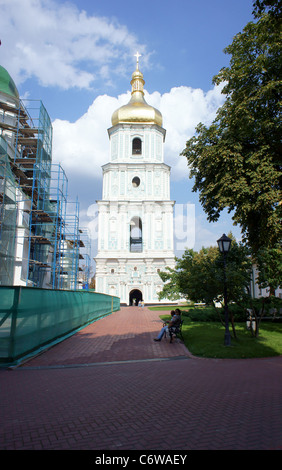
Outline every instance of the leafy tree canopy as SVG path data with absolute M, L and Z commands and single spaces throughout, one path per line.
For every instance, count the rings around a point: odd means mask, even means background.
M 264 12 L 268 12 L 273 17 L 278 19 L 279 17 L 281 18 L 282 9 L 282 5 L 281 0 L 254 0 L 253 5 L 254 8 L 253 13 L 255 18 L 260 17 Z
M 258 251 L 257 258 L 258 278 L 258 285 L 262 288 L 269 288 L 269 294 L 274 295 L 275 290 L 280 286 L 282 286 L 282 253 L 281 248 L 277 243 L 277 246 L 270 249 L 268 248 L 262 248 Z
M 281 197 L 281 154 L 282 150 L 281 137 L 281 15 L 277 14 L 282 11 L 277 1 L 267 0 L 263 1 L 257 0 L 254 4 L 254 13 L 258 21 L 248 23 L 242 32 L 235 36 L 231 45 L 223 51 L 231 56 L 229 67 L 224 67 L 213 79 L 214 84 L 224 84 L 222 92 L 226 95 L 226 101 L 219 110 L 213 123 L 208 127 L 200 123 L 196 129 L 196 135 L 187 142 L 182 154 L 186 156 L 190 170 L 190 178 L 194 178 L 193 192 L 199 191 L 199 198 L 209 221 L 217 221 L 225 208 L 232 212 L 234 223 L 240 225 L 245 239 L 255 255 L 261 247 L 274 247 L 281 239 L 281 214 L 282 210 Z
M 191 249 L 186 249 L 182 257 L 176 259 L 176 266 L 174 271 L 168 267 L 166 271 L 158 273 L 165 283 L 163 290 L 159 294 L 159 299 L 168 298 L 172 300 L 181 297 L 197 302 L 203 302 L 210 304 L 223 299 L 223 290 L 224 286 L 223 273 L 223 258 L 217 247 L 211 247 L 207 248 L 202 248 L 198 253 Z M 237 301 L 242 299 L 246 296 L 250 284 L 252 264 L 249 255 L 249 251 L 243 244 L 238 244 L 232 234 L 228 234 L 232 239 L 231 249 L 228 254 L 228 261 L 226 265 L 226 278 L 228 290 L 228 301 Z

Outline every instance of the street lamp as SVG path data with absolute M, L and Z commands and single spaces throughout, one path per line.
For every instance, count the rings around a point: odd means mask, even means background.
M 226 273 L 226 254 L 229 252 L 231 244 L 231 239 L 224 234 L 223 234 L 221 238 L 217 241 L 220 252 L 223 253 L 224 269 L 224 301 L 225 323 L 225 330 L 224 345 L 226 346 L 230 346 L 231 344 L 231 338 L 229 330 L 228 312 L 227 299 Z

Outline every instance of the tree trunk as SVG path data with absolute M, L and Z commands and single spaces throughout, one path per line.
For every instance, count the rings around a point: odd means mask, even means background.
M 235 328 L 234 317 L 232 313 L 230 314 L 232 327 L 233 334 L 235 339 L 237 339 L 236 331 Z

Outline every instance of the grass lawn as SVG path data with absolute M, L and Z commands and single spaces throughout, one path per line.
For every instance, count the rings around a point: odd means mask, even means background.
M 224 338 L 225 328 L 218 322 L 195 322 L 183 316 L 184 321 L 182 329 L 183 338 L 186 346 L 193 355 L 201 357 L 220 358 L 258 358 L 282 355 L 282 323 L 261 322 L 260 327 L 260 333 L 258 338 L 252 337 L 250 332 L 246 328 L 245 323 L 239 323 L 235 324 L 237 339 L 233 338 L 231 325 L 230 324 L 231 342 L 231 346 L 224 346 Z M 163 319 L 168 319 L 170 315 L 159 315 Z
M 160 311 L 170 311 L 176 309 L 174 308 L 178 308 L 181 310 L 186 310 L 191 307 L 188 305 L 160 305 L 156 306 L 148 306 L 149 310 Z

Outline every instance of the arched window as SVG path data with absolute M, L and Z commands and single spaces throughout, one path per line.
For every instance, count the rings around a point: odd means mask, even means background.
M 132 154 L 135 155 L 141 155 L 142 153 L 142 142 L 140 138 L 134 138 L 132 142 Z
M 138 217 L 133 217 L 130 222 L 130 252 L 142 252 L 143 250 L 142 235 L 142 222 L 140 218 Z

